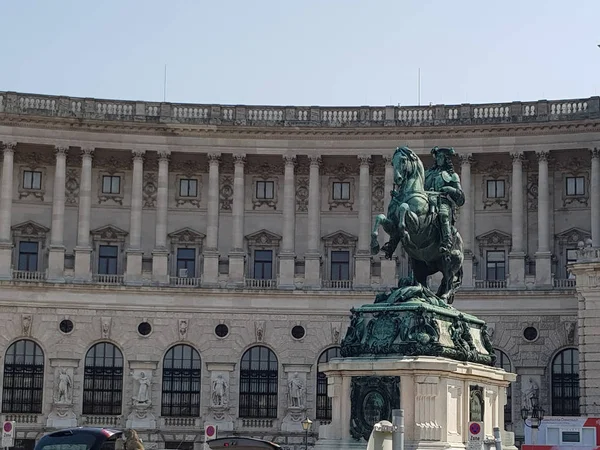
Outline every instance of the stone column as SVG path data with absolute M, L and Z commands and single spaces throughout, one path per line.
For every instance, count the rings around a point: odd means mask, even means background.
M 283 156 L 285 168 L 284 175 L 283 210 L 283 229 L 282 246 L 279 258 L 279 278 L 278 285 L 280 289 L 295 289 L 295 285 L 294 281 L 295 275 L 295 212 L 296 208 L 295 193 L 295 176 L 294 172 L 295 164 L 295 156 L 289 155 Z
M 509 287 L 525 288 L 525 260 L 524 237 L 524 215 L 526 214 L 524 200 L 523 167 L 524 155 L 522 151 L 511 153 L 512 163 L 512 199 L 511 207 L 512 235 L 512 246 L 511 251 L 508 256 L 509 262 Z
M 234 188 L 232 210 L 232 247 L 229 256 L 229 277 L 228 284 L 233 287 L 238 286 L 243 286 L 245 274 L 244 265 L 245 256 L 244 245 L 244 216 L 245 204 L 244 175 L 245 155 L 239 154 L 234 155 Z
M 92 268 L 91 259 L 92 249 L 90 243 L 90 224 L 91 208 L 92 186 L 92 161 L 94 148 L 81 148 L 82 162 L 80 184 L 78 214 L 78 225 L 77 244 L 74 250 L 75 258 L 75 280 L 85 282 L 92 280 Z
M 3 163 L 0 198 L 0 279 L 12 279 L 12 235 L 11 231 L 12 221 L 13 178 L 14 165 L 13 165 L 16 142 L 2 142 L 0 147 L 3 151 Z
M 590 192 L 591 214 L 591 231 L 592 241 L 595 246 L 600 246 L 600 148 L 594 148 L 591 152 L 591 181 Z
M 551 259 L 549 230 L 550 214 L 550 200 L 549 185 L 548 164 L 549 152 L 546 151 L 536 152 L 538 160 L 538 249 L 535 255 L 536 261 L 536 286 L 551 286 L 552 282 L 551 273 Z
M 143 158 L 145 151 L 141 150 L 133 150 L 133 165 L 130 218 L 129 241 L 129 246 L 126 253 L 127 257 L 125 280 L 126 284 L 141 284 L 142 280 L 142 261 L 143 251 L 141 247 L 142 216 L 143 178 Z
M 320 223 L 321 202 L 320 191 L 320 179 L 319 168 L 321 161 L 320 157 L 312 155 L 308 157 L 310 161 L 309 184 L 308 225 L 308 248 L 305 257 L 305 280 L 304 287 L 308 289 L 320 289 L 321 285 L 321 281 L 320 264 L 321 260 L 320 255 L 320 242 L 321 238 Z
M 218 287 L 219 267 L 218 236 L 219 230 L 219 169 L 220 153 L 212 153 L 207 155 L 209 163 L 208 189 L 207 222 L 207 227 L 206 242 L 203 251 L 203 270 L 202 285 L 208 287 Z
M 49 249 L 48 270 L 48 280 L 55 282 L 64 282 L 64 257 L 65 253 L 64 238 L 65 191 L 66 173 L 66 158 L 69 147 L 57 146 L 55 148 L 56 162 L 54 179 L 51 236 Z
M 463 240 L 464 255 L 463 270 L 463 278 L 462 285 L 467 288 L 474 287 L 473 278 L 473 245 L 472 241 L 473 235 L 473 202 L 471 196 L 472 191 L 471 174 L 471 165 L 473 161 L 473 156 L 469 153 L 459 155 L 461 167 L 461 184 L 465 197 L 465 204 L 459 210 L 459 231 Z
M 381 260 L 381 281 L 382 287 L 396 287 L 397 283 L 396 268 L 397 261 L 396 260 L 397 256 L 390 260 L 386 259 L 381 252 L 380 254 Z M 390 194 L 394 187 L 394 174 L 391 155 L 385 155 L 383 158 L 385 163 L 384 194 L 384 211 L 380 211 L 387 215 L 387 206 L 391 198 Z M 379 234 L 380 247 L 390 238 L 380 227 Z
M 156 218 L 155 233 L 155 245 L 152 254 L 153 264 L 152 262 L 153 282 L 160 284 L 167 284 L 169 280 L 168 260 L 169 252 L 167 245 L 168 213 L 168 196 L 169 174 L 169 163 L 170 151 L 164 150 L 158 152 L 158 169 L 157 192 Z
M 370 245 L 371 211 L 371 194 L 370 171 L 370 155 L 359 155 L 360 166 L 359 173 L 359 196 L 358 200 L 359 206 L 359 232 L 357 249 L 355 259 L 354 287 L 357 289 L 370 289 L 371 285 L 371 262 Z

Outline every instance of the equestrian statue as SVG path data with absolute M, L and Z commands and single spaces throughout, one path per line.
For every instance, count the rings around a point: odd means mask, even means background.
M 397 288 L 388 295 L 378 296 L 375 302 L 395 303 L 406 302 L 416 295 L 425 302 L 452 305 L 455 294 L 462 282 L 463 241 L 455 225 L 457 209 L 465 204 L 465 198 L 458 175 L 453 168 L 451 157 L 456 154 L 454 148 L 444 148 L 434 147 L 431 151 L 435 162 L 426 172 L 420 159 L 409 147 L 398 147 L 395 151 L 392 160 L 394 171 L 394 188 L 391 193 L 387 217 L 383 214 L 376 216 L 371 238 L 372 255 L 383 251 L 386 258 L 391 259 L 400 243 L 409 257 L 414 279 L 401 279 Z M 443 277 L 436 294 L 431 293 L 427 286 L 427 277 L 441 271 Z M 389 240 L 381 249 L 378 240 L 378 231 L 380 224 L 389 236 Z M 435 301 L 435 297 L 442 301 Z

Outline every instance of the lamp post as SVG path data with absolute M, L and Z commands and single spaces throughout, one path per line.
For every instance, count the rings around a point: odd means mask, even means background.
M 539 406 L 539 397 L 536 391 L 530 398 L 531 409 L 524 406 L 521 410 L 521 416 L 524 422 L 524 424 L 532 429 L 532 444 L 535 445 L 537 444 L 537 436 L 539 427 L 544 418 L 544 409 Z M 526 421 L 530 418 L 530 424 Z
M 305 432 L 305 450 L 308 450 L 308 433 L 311 427 L 313 422 L 307 417 L 301 422 L 302 426 L 302 427 Z

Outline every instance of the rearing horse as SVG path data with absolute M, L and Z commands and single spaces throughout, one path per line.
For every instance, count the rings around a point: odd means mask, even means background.
M 447 254 L 441 254 L 440 249 L 442 239 L 437 214 L 436 204 L 440 193 L 424 191 L 425 173 L 422 163 L 417 155 L 407 147 L 398 147 L 395 152 L 392 159 L 394 170 L 394 182 L 397 187 L 391 194 L 387 217 L 383 214 L 376 216 L 371 239 L 372 254 L 379 254 L 378 232 L 379 224 L 391 238 L 382 248 L 387 259 L 391 259 L 395 250 L 400 242 L 410 258 L 415 280 L 424 286 L 427 286 L 427 277 L 438 272 L 442 272 L 443 278 L 436 295 L 451 305 L 455 293 L 462 283 L 463 241 L 457 230 L 453 234 L 452 246 Z

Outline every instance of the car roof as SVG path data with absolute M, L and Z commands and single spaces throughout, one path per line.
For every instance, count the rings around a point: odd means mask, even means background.
M 281 446 L 272 442 L 252 438 L 232 437 L 225 437 L 207 441 L 207 443 L 211 449 L 218 450 L 228 447 L 232 445 L 236 448 L 270 449 L 274 450 L 281 449 Z M 225 445 L 229 443 L 229 446 Z

